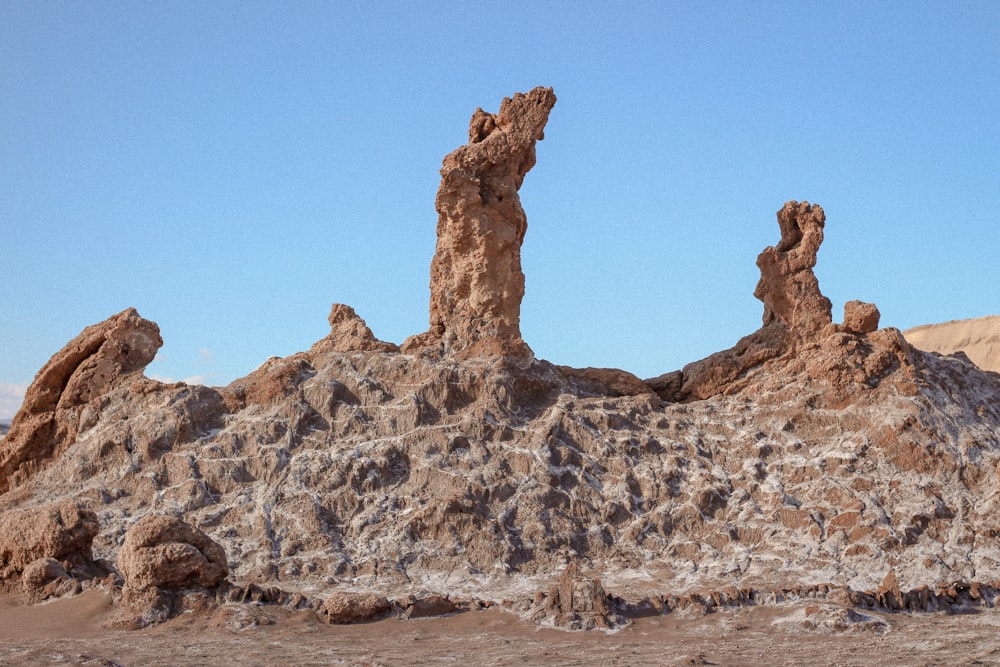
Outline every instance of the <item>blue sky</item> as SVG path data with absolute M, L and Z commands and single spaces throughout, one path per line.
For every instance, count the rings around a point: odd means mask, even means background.
M 495 112 L 502 98 L 538 85 L 553 86 L 559 99 L 521 194 L 530 225 L 521 255 L 527 280 L 521 331 L 538 356 L 559 364 L 621 367 L 648 378 L 725 348 L 760 325 L 755 256 L 779 238 L 774 212 L 788 199 L 814 201 L 826 209 L 828 226 L 816 273 L 839 321 L 844 301 L 859 298 L 879 305 L 883 325 L 899 327 L 1000 313 L 996 288 L 1000 274 L 1000 2 L 437 2 L 433 3 L 53 2 L 0 2 L 0 223 L 3 257 L 0 285 L 0 419 L 13 413 L 17 397 L 48 358 L 84 327 L 131 306 L 160 325 L 165 344 L 148 375 L 225 385 L 273 356 L 295 353 L 326 334 L 330 303 L 350 303 L 381 338 L 397 342 L 427 327 L 429 266 L 435 243 L 434 199 L 442 156 L 465 142 L 468 119 L 478 105 Z

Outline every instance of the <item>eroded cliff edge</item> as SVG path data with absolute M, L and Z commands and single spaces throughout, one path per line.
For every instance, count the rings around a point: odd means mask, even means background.
M 119 581 L 130 627 L 164 618 L 192 603 L 183 587 L 255 586 L 290 604 L 304 603 L 289 591 L 317 591 L 334 617 L 346 592 L 368 590 L 367 608 L 388 610 L 383 596 L 449 592 L 496 600 L 544 588 L 571 563 L 601 575 L 604 587 L 622 596 L 826 585 L 872 591 L 890 573 L 903 588 L 957 581 L 1000 581 L 995 495 L 1000 454 L 1000 381 L 969 363 L 912 350 L 894 328 L 879 329 L 876 307 L 852 301 L 837 325 L 812 273 L 826 214 L 815 204 L 788 202 L 778 213 L 780 241 L 757 258 L 762 276 L 755 293 L 765 304 L 762 327 L 727 350 L 648 383 L 615 369 L 568 369 L 535 359 L 520 336 L 518 321 L 523 282 L 518 258 L 526 221 L 516 197 L 555 98 L 547 88 L 506 100 L 496 116 L 477 110 L 470 125 L 470 144 L 445 157 L 438 199 L 438 247 L 431 268 L 431 329 L 399 346 L 378 340 L 352 308 L 335 303 L 329 317 L 331 333 L 304 352 L 271 361 L 222 389 L 158 383 L 141 374 L 160 344 L 158 328 L 130 309 L 86 330 L 41 370 L 0 449 L 0 547 L 5 585 L 58 593 L 97 580 Z M 555 590 L 544 613 L 567 614 Z M 29 545 L 19 538 L 24 524 L 42 527 Z M 181 555 L 158 577 L 159 553 Z

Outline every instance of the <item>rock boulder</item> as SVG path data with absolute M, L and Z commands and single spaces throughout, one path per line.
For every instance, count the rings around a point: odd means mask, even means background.
M 152 587 L 167 589 L 178 589 L 194 587 L 214 587 L 224 580 L 229 572 L 225 553 L 222 547 L 200 530 L 173 516 L 147 515 L 135 523 L 128 531 L 118 555 L 118 567 L 124 578 L 126 587 L 137 589 Z
M 74 501 L 66 499 L 52 504 L 31 508 L 6 510 L 0 513 L 0 580 L 19 575 L 31 564 L 40 559 L 49 559 L 79 565 L 88 563 L 91 559 L 91 545 L 99 529 L 97 517 L 93 512 Z

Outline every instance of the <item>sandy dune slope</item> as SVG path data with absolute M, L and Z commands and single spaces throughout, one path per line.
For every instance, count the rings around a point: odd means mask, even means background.
M 1000 315 L 982 317 L 918 326 L 904 332 L 905 339 L 920 350 L 949 354 L 963 350 L 975 364 L 985 370 L 1000 372 Z

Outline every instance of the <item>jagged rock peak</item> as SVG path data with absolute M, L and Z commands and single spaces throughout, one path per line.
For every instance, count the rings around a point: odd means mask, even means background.
M 776 213 L 782 236 L 778 244 L 767 248 L 758 256 L 757 263 L 762 275 L 753 294 L 764 303 L 763 326 L 779 320 L 797 337 L 806 338 L 814 335 L 832 322 L 832 304 L 820 291 L 818 281 L 813 271 L 816 264 L 818 250 L 823 240 L 825 216 L 822 207 L 804 202 L 789 201 Z
M 84 407 L 111 391 L 131 375 L 139 373 L 152 361 L 163 342 L 157 324 L 142 318 L 134 308 L 129 308 L 100 323 L 87 327 L 46 363 L 27 390 L 23 404 L 12 422 L 10 431 L 0 444 L 0 493 L 4 493 L 41 464 L 75 439 Z
M 405 352 L 428 350 L 459 358 L 495 355 L 530 357 L 532 352 L 522 339 L 519 326 L 521 300 L 525 292 L 519 252 L 527 229 L 527 219 L 517 194 L 525 176 L 535 163 L 535 143 L 543 138 L 547 118 L 557 99 L 551 88 L 539 88 L 504 99 L 496 116 L 477 108 L 470 121 L 469 143 L 445 156 L 441 170 L 442 180 L 435 200 L 438 216 L 436 252 L 431 265 L 430 329 L 409 339 L 402 345 Z
M 398 351 L 399 347 L 394 344 L 382 341 L 376 338 L 364 320 L 349 305 L 334 303 L 328 318 L 331 328 L 330 334 L 313 345 L 310 353 L 314 355 L 326 352 L 368 352 L 372 351 L 389 352 Z

